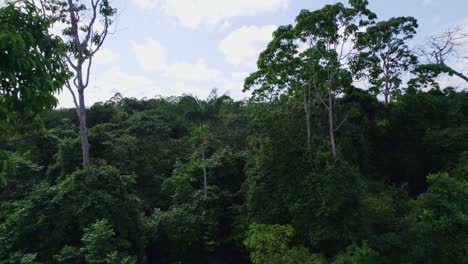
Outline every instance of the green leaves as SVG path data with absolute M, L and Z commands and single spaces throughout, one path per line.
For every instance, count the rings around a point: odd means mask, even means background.
M 385 102 L 388 102 L 396 97 L 399 92 L 400 86 L 402 82 L 401 76 L 414 68 L 417 62 L 417 58 L 409 47 L 407 42 L 413 38 L 416 33 L 416 29 L 418 26 L 416 19 L 412 17 L 396 17 L 386 21 L 382 21 L 370 26 L 363 32 L 358 32 L 357 37 L 356 46 L 359 52 L 353 56 L 351 66 L 353 72 L 358 78 L 367 79 L 372 85 L 371 89 L 376 95 L 380 94 L 384 95 Z
M 254 264 L 283 263 L 281 260 L 288 249 L 288 245 L 293 235 L 293 228 L 288 225 L 284 226 L 278 225 L 273 225 L 269 226 L 260 224 L 253 224 L 249 226 L 249 231 L 246 239 L 244 243 L 247 248 L 251 250 L 250 257 Z
M 250 258 L 253 264 L 318 264 L 322 263 L 321 258 L 316 255 L 312 254 L 305 248 L 291 248 L 289 245 L 294 233 L 294 229 L 289 225 L 276 225 L 250 224 L 247 237 L 244 241 L 245 245 L 250 252 Z
M 49 25 L 47 21 L 38 16 L 35 7 L 27 2 L 19 2 L 0 9 L 0 51 L 0 101 L 3 107 L 0 113 L 0 122 L 11 123 L 15 120 L 14 116 L 20 113 L 25 116 L 32 115 L 56 105 L 56 99 L 53 93 L 61 89 L 69 75 L 67 68 L 62 59 L 64 52 L 64 46 L 61 40 L 46 33 Z
M 468 258 L 468 238 L 466 235 L 468 228 L 468 183 L 466 175 L 460 175 L 461 178 L 445 173 L 428 175 L 428 181 L 429 187 L 427 192 L 419 196 L 413 203 L 413 209 L 410 216 L 410 236 L 413 241 L 412 253 L 417 263 L 465 263 Z
M 87 263 L 92 264 L 111 264 L 115 263 L 122 264 L 136 264 L 136 258 L 119 254 L 116 250 L 117 248 L 115 244 L 115 233 L 112 227 L 106 219 L 102 220 L 98 220 L 89 227 L 84 229 L 84 234 L 82 238 L 83 246 L 81 250 Z
M 105 259 L 107 258 L 107 255 L 112 253 L 112 246 L 110 242 L 111 238 L 115 236 L 115 233 L 111 226 L 107 220 L 98 220 L 89 227 L 84 229 L 84 234 L 82 239 L 84 246 L 82 250 L 85 256 L 86 262 L 92 264 L 105 263 Z
M 17 251 L 37 252 L 39 260 L 49 263 L 54 255 L 59 255 L 55 258 L 72 258 L 69 250 L 64 249 L 65 246 L 84 247 L 84 254 L 97 263 L 119 263 L 117 262 L 106 262 L 101 258 L 102 254 L 106 256 L 114 250 L 121 252 L 128 252 L 128 255 L 135 255 L 139 252 L 142 238 L 142 227 L 139 221 L 140 217 L 137 213 L 139 202 L 129 191 L 131 178 L 125 175 L 120 175 L 116 169 L 108 166 L 90 167 L 86 170 L 76 171 L 54 186 L 44 182 L 36 185 L 28 196 L 15 204 L 11 214 L 0 224 L 0 259 L 7 259 Z M 112 249 L 106 244 L 111 240 Z M 81 243 L 83 232 L 87 233 Z M 105 221 L 96 221 L 100 219 L 108 219 Z M 113 239 L 114 233 L 118 238 Z

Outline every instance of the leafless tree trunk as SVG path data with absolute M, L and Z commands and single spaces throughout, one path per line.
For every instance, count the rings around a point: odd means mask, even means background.
M 335 159 L 337 155 L 336 148 L 335 133 L 341 126 L 346 120 L 346 117 L 336 129 L 334 126 L 334 102 L 333 87 L 334 77 L 332 72 L 328 69 L 328 78 L 327 83 L 328 87 L 327 92 L 327 103 L 321 95 L 314 80 L 314 86 L 316 90 L 316 95 L 318 99 L 327 111 L 328 118 L 329 134 L 331 150 L 333 156 Z
M 304 100 L 303 105 L 304 103 L 304 108 L 306 116 L 307 137 L 307 143 L 310 144 L 311 142 L 311 112 L 309 100 L 310 94 L 310 88 L 307 92 L 305 87 L 304 86 Z
M 333 101 L 331 87 L 328 91 L 328 112 L 329 128 L 329 132 L 331 148 L 332 154 L 335 159 L 337 155 L 336 152 L 335 133 L 334 125 L 333 110 Z
M 467 82 L 468 82 L 468 76 L 466 76 L 460 72 L 458 72 L 452 69 L 451 73 L 454 75 L 455 75 Z
M 90 146 L 88 140 L 86 121 L 85 89 L 88 88 L 93 57 L 101 48 L 108 34 L 109 28 L 112 22 L 112 18 L 115 14 L 115 9 L 112 8 L 107 1 L 99 0 L 89 0 L 89 4 L 85 8 L 79 3 L 72 0 L 67 0 L 67 5 L 63 5 L 52 1 L 39 1 L 44 16 L 50 16 L 57 21 L 61 21 L 65 20 L 70 34 L 64 34 L 63 38 L 68 39 L 68 51 L 65 55 L 65 59 L 75 74 L 73 80 L 67 81 L 66 86 L 72 96 L 79 121 L 80 137 L 82 148 L 82 159 L 84 168 L 90 164 Z M 96 23 L 102 23 L 102 30 L 96 30 Z
M 389 77 L 388 70 L 389 72 L 388 67 L 385 61 L 384 62 L 384 69 L 385 79 L 384 96 L 385 104 L 387 104 L 389 103 L 390 89 Z
M 207 193 L 207 176 L 205 160 L 205 144 L 203 143 L 201 144 L 202 156 L 202 166 L 204 179 L 204 188 L 205 196 Z
M 201 147 L 202 161 L 203 179 L 204 188 L 205 196 L 207 195 L 207 174 L 206 165 L 205 142 L 205 135 L 203 125 L 202 123 L 199 124 L 201 136 Z
M 80 136 L 82 147 L 82 157 L 83 165 L 85 166 L 89 164 L 90 163 L 89 150 L 89 146 L 87 130 L 86 123 L 86 108 L 85 104 L 84 91 L 80 92 L 79 93 L 79 112 L 80 132 Z
M 333 106 L 334 108 L 333 87 L 333 73 L 328 68 L 328 76 L 327 85 L 328 87 L 327 92 L 328 102 L 326 102 L 320 93 L 318 86 L 318 81 L 315 76 L 315 72 L 313 69 L 312 76 L 312 84 L 316 92 L 316 96 L 320 102 L 327 111 L 328 119 L 329 133 L 331 152 L 335 159 L 337 155 L 336 151 L 335 132 L 337 129 L 334 128 L 334 111 Z
M 339 64 L 334 67 L 331 65 L 327 67 L 327 80 L 324 80 L 326 87 L 327 85 L 326 97 L 321 95 L 321 92 L 319 88 L 319 81 L 316 75 L 316 71 L 314 69 L 314 65 L 311 65 L 312 72 L 311 77 L 311 84 L 316 94 L 317 99 L 323 106 L 327 110 L 329 131 L 330 145 L 331 151 L 333 158 L 337 157 L 336 143 L 335 134 L 347 120 L 347 115 L 343 119 L 339 125 L 335 129 L 335 120 L 334 116 L 335 102 L 336 75 L 339 67 Z M 326 47 L 327 50 L 334 50 L 338 51 L 338 61 L 346 60 L 350 58 L 349 57 L 352 51 L 344 52 L 344 46 L 348 40 L 349 37 L 345 37 L 341 43 L 335 42 L 327 42 Z M 311 39 L 309 43 L 311 49 L 314 44 Z

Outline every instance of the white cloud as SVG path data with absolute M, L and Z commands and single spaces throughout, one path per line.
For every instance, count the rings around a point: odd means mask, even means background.
M 213 88 L 215 88 L 215 86 L 194 85 L 189 84 L 182 82 L 177 82 L 173 85 L 171 85 L 177 92 L 172 95 L 177 95 L 188 94 L 196 96 L 200 98 L 207 98 Z
M 229 95 L 232 98 L 236 100 L 242 100 L 247 98 L 251 95 L 251 91 L 243 92 L 242 93 L 243 86 L 243 82 L 228 80 L 226 80 L 222 85 L 220 91 L 221 93 Z
M 156 82 L 149 78 L 139 75 L 133 75 L 123 71 L 118 67 L 112 67 L 92 79 L 90 85 L 86 91 L 86 100 L 88 107 L 97 102 L 103 102 L 109 99 L 119 91 L 124 97 L 130 97 L 141 98 L 146 97 L 150 98 L 159 95 L 167 96 L 173 94 L 173 90 L 161 88 Z M 62 93 L 58 96 L 60 104 L 59 107 L 74 107 L 71 95 L 67 89 L 64 89 Z
M 237 66 L 254 66 L 257 60 L 259 53 L 265 49 L 267 44 L 272 38 L 272 33 L 277 27 L 273 25 L 262 26 L 264 27 L 250 26 L 244 26 L 232 32 L 220 42 L 219 46 L 220 50 L 224 53 L 226 61 L 230 64 Z
M 165 75 L 173 78 L 179 80 L 200 81 L 204 81 L 215 80 L 222 77 L 222 72 L 215 69 L 211 69 L 207 67 L 205 61 L 202 59 L 198 59 L 195 63 L 181 62 L 173 64 L 165 69 Z
M 235 80 L 239 80 L 243 81 L 246 77 L 248 77 L 250 73 L 248 72 L 232 72 L 231 75 L 232 79 Z
M 238 100 L 246 98 L 251 94 L 249 92 L 245 93 L 242 92 L 244 77 L 249 74 L 246 72 L 233 72 L 212 80 L 208 83 L 193 82 L 190 78 L 184 80 L 178 79 L 171 79 L 167 80 L 162 84 L 158 83 L 153 79 L 148 76 L 130 74 L 118 67 L 112 67 L 92 78 L 89 88 L 86 91 L 86 102 L 88 107 L 97 102 L 103 102 L 109 99 L 119 91 L 124 97 L 147 98 L 152 98 L 156 96 L 179 96 L 183 94 L 191 94 L 200 98 L 206 98 L 213 88 L 217 88 L 220 95 L 225 93 Z M 58 96 L 61 108 L 68 107 L 74 107 L 71 95 L 66 88 Z
M 197 28 L 201 25 L 207 25 L 211 27 L 218 25 L 230 18 L 245 16 L 255 16 L 268 13 L 274 13 L 283 10 L 287 8 L 291 0 L 133 0 L 133 2 L 142 8 L 153 8 L 158 7 L 166 12 L 170 16 L 174 16 L 182 26 L 193 28 Z
M 99 50 L 93 58 L 94 58 L 94 63 L 99 65 L 100 64 L 105 64 L 114 63 L 120 60 L 120 54 L 109 49 L 103 49 Z
M 232 23 L 229 21 L 224 21 L 222 25 L 219 27 L 219 31 L 223 31 L 229 28 L 230 26 L 231 28 Z
M 134 3 L 140 7 L 143 8 L 147 9 L 148 8 L 153 8 L 157 6 L 159 1 L 157 0 L 133 0 Z
M 157 41 L 153 39 L 147 39 L 145 43 L 141 44 L 132 41 L 131 44 L 137 59 L 142 69 L 149 70 L 157 70 L 164 74 L 164 76 L 183 81 L 210 81 L 222 78 L 223 74 L 221 71 L 209 68 L 206 64 L 205 60 L 201 58 L 194 62 L 183 61 L 171 64 L 167 60 L 166 49 Z
M 144 44 L 139 44 L 134 41 L 130 41 L 132 48 L 133 52 L 134 52 L 139 63 L 142 68 L 148 70 L 157 70 L 164 69 L 166 66 L 167 57 L 165 48 L 158 42 L 152 38 L 147 38 Z

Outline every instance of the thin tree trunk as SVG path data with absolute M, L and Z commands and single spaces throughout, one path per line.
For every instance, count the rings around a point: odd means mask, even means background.
M 207 193 L 207 180 L 205 158 L 205 146 L 204 141 L 201 145 L 202 155 L 202 166 L 203 170 L 204 184 L 204 188 L 205 196 Z
M 310 144 L 311 138 L 311 118 L 310 107 L 307 99 L 306 92 L 304 92 L 304 108 L 306 116 L 307 135 L 307 143 Z
M 336 157 L 336 148 L 334 131 L 333 110 L 333 100 L 331 91 L 331 87 L 329 90 L 328 107 L 328 111 L 329 127 L 330 141 L 332 154 L 335 159 Z
M 384 93 L 384 96 L 385 104 L 388 104 L 389 102 L 389 95 L 390 91 L 389 93 L 388 83 L 386 82 Z
M 385 81 L 384 94 L 385 104 L 388 104 L 389 102 L 390 93 L 389 74 L 389 68 L 387 60 L 388 56 L 389 56 L 387 52 L 386 55 L 381 57 L 383 61 L 384 69 Z
M 80 89 L 78 93 L 79 100 L 79 104 L 78 115 L 80 126 L 80 135 L 82 150 L 82 155 L 83 167 L 87 167 L 90 163 L 89 150 L 89 145 L 87 132 L 86 123 L 86 111 L 84 95 L 84 90 Z
M 203 178 L 205 197 L 207 194 L 207 176 L 205 158 L 206 160 L 205 153 L 205 142 L 203 124 L 201 123 L 198 125 L 200 126 L 201 138 L 201 144 L 202 160 Z
M 451 69 L 453 74 L 459 77 L 465 81 L 468 82 L 468 77 L 459 72 L 456 71 L 450 68 Z

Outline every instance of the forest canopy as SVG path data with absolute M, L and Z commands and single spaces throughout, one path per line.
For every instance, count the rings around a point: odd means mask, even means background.
M 417 49 L 412 46 L 419 25 L 415 17 L 398 17 L 382 20 L 361 0 L 326 5 L 316 10 L 302 10 L 291 24 L 278 27 L 267 47 L 258 55 L 257 68 L 245 80 L 243 89 L 253 94 L 249 99 L 238 101 L 213 89 L 206 100 L 190 95 L 145 99 L 127 98 L 119 94 L 108 100 L 84 107 L 86 77 L 80 76 L 92 62 L 92 58 L 104 41 L 107 28 L 98 34 L 89 27 L 77 27 L 79 14 L 90 12 L 102 16 L 100 22 L 109 27 L 117 12 L 108 1 L 90 1 L 87 9 L 71 1 L 57 1 L 43 11 L 27 1 L 17 1 L 0 9 L 0 263 L 194 263 L 313 264 L 468 263 L 468 94 L 466 88 L 442 87 L 437 77 L 444 73 L 464 81 L 468 80 L 459 69 L 452 68 L 446 47 L 459 48 L 464 34 L 459 28 L 431 39 L 434 45 Z M 55 92 L 64 86 L 77 93 L 76 109 L 51 109 L 56 103 Z M 50 34 L 48 28 L 62 19 L 70 26 L 61 37 Z

